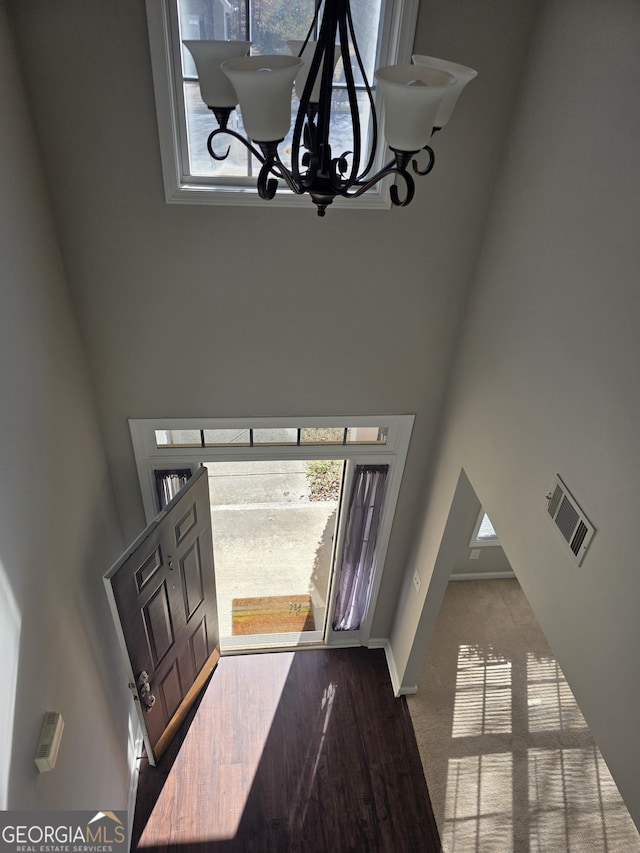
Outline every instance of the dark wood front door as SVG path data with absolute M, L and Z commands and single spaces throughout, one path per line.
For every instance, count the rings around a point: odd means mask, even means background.
M 219 643 L 207 468 L 201 468 L 112 567 L 104 578 L 119 636 L 126 654 L 131 688 L 140 713 L 149 760 L 153 764 L 164 750 L 219 659 Z

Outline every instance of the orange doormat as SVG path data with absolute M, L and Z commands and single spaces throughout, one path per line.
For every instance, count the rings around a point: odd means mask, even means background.
M 315 630 L 315 625 L 310 594 L 286 596 L 232 599 L 232 635 L 242 635 L 311 631 Z

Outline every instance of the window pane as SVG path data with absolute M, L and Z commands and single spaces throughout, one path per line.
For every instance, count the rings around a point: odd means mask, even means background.
M 353 427 L 347 429 L 347 443 L 352 444 L 372 443 L 379 444 L 386 444 L 388 431 L 388 428 L 370 427 Z
M 478 531 L 477 538 L 478 541 L 497 539 L 497 535 L 487 514 L 485 513 L 484 515 Z
M 282 429 L 253 429 L 253 439 L 254 445 L 259 444 L 297 444 L 297 434 L 298 432 L 296 428 L 286 428 Z
M 200 430 L 156 430 L 155 435 L 157 447 L 188 447 L 201 446 L 201 434 Z
M 178 0 L 178 9 L 180 40 L 198 40 L 203 39 L 243 41 L 247 39 L 245 1 L 241 0 Z M 182 64 L 184 77 L 197 77 L 195 64 L 188 50 L 182 46 Z
M 373 87 L 375 82 L 374 75 L 378 46 L 378 36 L 381 13 L 381 0 L 351 0 L 351 9 L 357 43 L 369 85 Z M 352 54 L 354 77 L 356 85 L 364 85 L 364 81 L 355 61 L 355 54 Z M 342 59 L 340 60 L 336 69 L 335 81 L 339 83 L 345 83 Z
M 230 429 L 208 430 L 204 429 L 204 434 L 205 446 L 213 446 L 231 444 L 238 444 L 248 446 L 250 443 L 250 434 L 248 429 Z
M 340 427 L 334 428 L 303 428 L 301 431 L 301 444 L 342 444 L 344 439 L 344 429 Z
M 347 92 L 343 89 L 334 89 L 332 108 L 332 118 L 330 136 L 330 142 L 332 149 L 332 153 L 334 157 L 353 150 L 353 133 Z M 368 157 L 371 131 L 371 113 L 369 101 L 365 91 L 360 91 L 357 96 L 357 100 L 360 119 L 361 146 L 363 166 L 365 165 Z M 347 157 L 350 164 L 351 157 Z
M 314 0 L 251 0 L 251 28 L 252 54 L 290 54 L 287 44 L 288 39 L 304 39 L 313 20 L 314 8 Z
M 208 136 L 217 126 L 216 119 L 200 97 L 200 90 L 197 81 L 186 81 L 184 85 L 184 99 L 186 116 L 190 174 L 196 176 L 225 176 L 234 177 L 257 175 L 260 164 L 253 159 L 241 143 L 223 135 L 214 143 L 216 152 L 222 154 L 230 145 L 231 149 L 228 157 L 223 161 L 215 161 L 210 157 L 207 147 Z M 337 89 L 334 94 L 330 143 L 334 157 L 353 150 L 353 134 L 346 90 Z M 365 93 L 361 92 L 357 95 L 361 126 L 361 149 L 368 154 L 369 147 L 371 114 L 370 105 Z M 292 118 L 289 132 L 280 147 L 283 162 L 290 167 L 291 142 L 299 103 L 295 95 L 292 99 Z M 228 125 L 230 129 L 245 135 L 240 108 L 231 113 Z M 287 186 L 281 181 L 281 190 Z
M 246 176 L 250 174 L 250 155 L 241 143 L 228 136 L 221 137 L 214 145 L 216 152 L 222 154 L 231 145 L 229 156 L 223 161 L 216 161 L 208 154 L 207 141 L 210 133 L 218 127 L 217 122 L 213 114 L 204 103 L 200 95 L 200 88 L 197 81 L 185 81 L 184 86 L 184 97 L 187 127 L 187 134 L 189 157 L 189 173 L 195 176 Z M 242 120 L 239 110 L 234 110 L 229 119 L 228 128 L 244 135 Z

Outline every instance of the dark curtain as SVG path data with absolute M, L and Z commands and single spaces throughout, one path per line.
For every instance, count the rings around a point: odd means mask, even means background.
M 192 475 L 191 469 L 179 469 L 177 470 L 156 470 L 154 471 L 159 510 L 162 510 L 181 489 Z
M 388 469 L 388 465 L 357 465 L 350 498 L 346 533 L 338 584 L 338 590 L 333 623 L 333 630 L 358 630 L 365 613 L 371 584 L 374 556 Z

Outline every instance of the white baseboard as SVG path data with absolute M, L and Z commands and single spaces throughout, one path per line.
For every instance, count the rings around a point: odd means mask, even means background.
M 507 571 L 508 572 L 494 572 L 472 573 L 461 573 L 451 574 L 450 581 L 466 581 L 481 580 L 504 579 L 512 579 L 516 578 L 515 573 Z
M 386 637 L 381 639 L 370 639 L 368 643 L 368 648 L 381 648 L 385 651 L 385 655 L 395 697 L 405 695 L 412 695 L 417 693 L 417 685 L 403 687 L 400 680 L 389 640 Z

